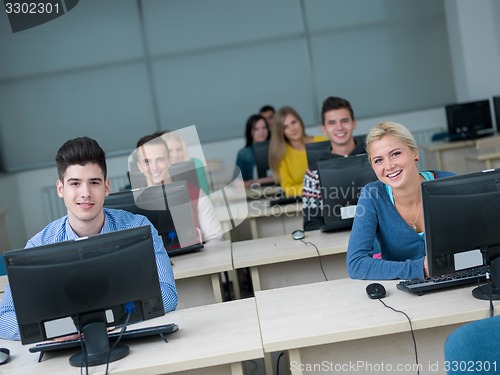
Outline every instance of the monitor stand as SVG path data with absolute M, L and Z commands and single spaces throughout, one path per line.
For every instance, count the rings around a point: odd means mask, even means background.
M 488 284 L 482 285 L 477 287 L 472 290 L 472 294 L 475 298 L 483 300 L 500 300 L 500 289 L 496 288 L 492 285 L 489 282 Z
M 490 274 L 490 278 L 486 284 L 477 287 L 472 290 L 472 294 L 475 298 L 483 300 L 500 300 L 500 289 L 495 286 L 500 284 L 500 257 L 497 257 L 489 262 L 488 270 Z M 482 250 L 483 256 L 486 260 L 488 258 L 487 251 Z
M 80 324 L 83 328 L 84 350 L 71 356 L 69 359 L 70 364 L 75 367 L 81 367 L 101 365 L 116 361 L 123 358 L 128 355 L 129 351 L 128 346 L 122 345 L 117 345 L 111 348 L 109 341 L 107 329 L 105 313 L 103 312 L 80 315 Z

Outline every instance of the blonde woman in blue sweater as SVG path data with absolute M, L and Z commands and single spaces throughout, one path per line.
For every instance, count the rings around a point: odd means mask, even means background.
M 421 278 L 427 275 L 427 265 L 425 257 L 424 225 L 422 209 L 421 182 L 454 175 L 451 172 L 433 171 L 418 172 L 419 151 L 413 136 L 407 128 L 400 124 L 392 122 L 383 122 L 371 129 L 366 139 L 366 150 L 373 169 L 378 177 L 378 181 L 368 184 L 362 189 L 358 203 L 354 222 L 349 242 L 347 256 L 347 266 L 350 277 L 357 279 L 404 279 Z M 372 258 L 374 239 L 380 246 L 381 259 Z

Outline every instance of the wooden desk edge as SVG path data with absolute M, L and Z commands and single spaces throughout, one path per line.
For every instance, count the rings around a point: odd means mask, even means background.
M 263 337 L 264 352 L 267 353 L 278 351 L 297 349 L 314 346 L 330 344 L 341 342 L 393 334 L 397 333 L 410 332 L 410 328 L 407 320 L 403 318 L 404 320 L 387 325 L 377 326 L 355 330 L 351 330 L 332 333 L 311 337 L 304 337 L 300 338 L 275 341 L 266 343 Z M 438 327 L 446 325 L 451 325 L 471 322 L 475 320 L 482 319 L 489 317 L 489 309 L 485 308 L 463 313 L 429 318 L 417 320 L 412 320 L 412 325 L 414 331 Z M 500 307 L 495 307 L 495 314 L 500 311 Z M 443 318 L 447 319 L 443 323 Z

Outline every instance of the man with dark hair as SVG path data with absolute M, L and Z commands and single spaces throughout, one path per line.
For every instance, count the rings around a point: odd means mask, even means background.
M 265 118 L 270 128 L 272 128 L 273 124 L 274 114 L 275 116 L 275 110 L 273 106 L 269 105 L 265 105 L 263 106 L 262 106 L 259 112 L 259 114 Z
M 156 133 L 142 137 L 137 143 L 137 167 L 147 180 L 147 186 L 152 186 L 171 183 L 172 181 L 169 170 L 171 164 L 168 147 L 163 138 Z M 200 233 L 201 241 L 220 240 L 224 233 L 221 225 L 215 214 L 215 210 L 211 201 L 198 186 L 190 186 L 189 191 L 190 197 L 193 207 L 194 218 Z
M 329 138 L 330 142 L 321 156 L 319 160 L 337 157 L 345 157 L 365 153 L 363 142 L 357 142 L 352 135 L 356 127 L 356 123 L 353 110 L 350 103 L 345 99 L 337 97 L 329 97 L 323 101 L 322 110 L 322 129 L 324 134 Z M 304 177 L 302 198 L 304 219 L 303 226 L 305 231 L 316 230 L 320 229 L 324 225 L 323 214 L 323 202 L 322 200 L 317 166 L 310 166 L 307 170 Z
M 165 312 L 176 309 L 178 297 L 170 261 L 157 231 L 147 218 L 141 215 L 135 215 L 126 211 L 109 209 L 103 207 L 105 199 L 109 194 L 110 183 L 107 177 L 107 170 L 104 151 L 94 139 L 83 137 L 70 140 L 63 144 L 56 154 L 56 161 L 59 178 L 56 184 L 57 193 L 64 201 L 67 211 L 67 215 L 50 223 L 46 227 L 27 242 L 26 248 L 35 247 L 75 239 L 82 237 L 127 229 L 140 226 L 149 225 L 151 229 L 158 272 Z M 8 285 L 0 306 L 0 338 L 19 340 L 20 336 L 10 288 Z

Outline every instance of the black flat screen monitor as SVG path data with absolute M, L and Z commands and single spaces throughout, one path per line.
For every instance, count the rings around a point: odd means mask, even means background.
M 500 285 L 500 169 L 443 178 L 422 183 L 422 194 L 426 247 L 428 266 L 430 276 L 438 276 L 450 274 L 460 270 L 482 266 L 485 258 L 491 267 L 492 285 L 498 294 Z
M 330 141 L 323 141 L 321 142 L 317 142 L 309 143 L 305 145 L 306 149 L 306 153 L 308 161 L 308 168 L 312 170 L 318 170 L 317 162 L 320 160 L 324 160 L 332 158 L 331 147 Z M 356 146 L 360 144 L 365 145 L 366 134 L 353 137 L 356 143 Z
M 330 141 L 323 141 L 321 142 L 315 142 L 309 143 L 305 145 L 307 158 L 308 162 L 308 168 L 312 170 L 317 170 L 317 161 L 327 159 L 331 155 Z
M 497 129 L 500 129 L 500 96 L 497 96 L 493 97 L 493 103 L 495 116 L 496 126 Z
M 85 357 L 89 366 L 102 364 L 119 359 L 128 354 L 128 348 L 124 346 L 118 347 L 110 354 L 110 347 L 107 334 L 107 327 L 118 326 L 165 315 L 152 239 L 150 226 L 145 226 L 32 248 L 9 251 L 5 253 L 5 262 L 17 317 L 22 343 L 26 344 L 38 342 L 76 332 L 76 326 L 83 335 L 86 351 L 84 357 L 81 352 L 70 358 L 70 364 L 79 367 L 86 364 Z
M 125 210 L 135 214 L 139 214 L 147 217 L 157 230 L 162 238 L 165 247 L 170 256 L 182 253 L 196 251 L 203 248 L 196 226 L 192 210 L 192 206 L 189 194 L 188 185 L 187 181 L 178 181 L 167 184 L 138 189 L 134 189 L 110 194 L 105 200 L 104 207 L 108 208 Z
M 493 135 L 495 133 L 495 129 L 493 125 L 489 100 L 482 100 L 473 102 L 453 104 L 445 106 L 447 120 L 449 139 L 451 141 L 474 139 Z
M 259 142 L 252 144 L 252 149 L 253 149 L 256 166 L 257 172 L 257 177 L 262 178 L 271 176 L 269 165 L 268 157 L 269 149 L 269 141 L 265 141 L 263 142 Z
M 360 191 L 366 184 L 378 180 L 371 166 L 366 154 L 354 155 L 356 156 L 340 157 L 318 161 L 318 170 L 320 181 L 321 194 L 323 201 L 323 205 L 322 212 L 325 225 L 320 229 L 324 232 L 335 230 L 351 228 L 353 223 Z

